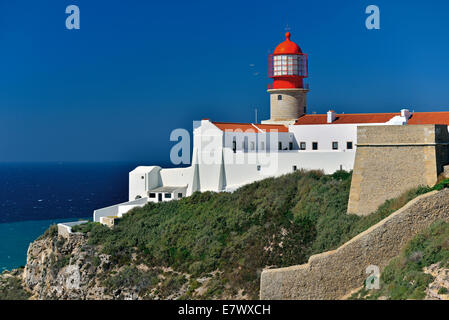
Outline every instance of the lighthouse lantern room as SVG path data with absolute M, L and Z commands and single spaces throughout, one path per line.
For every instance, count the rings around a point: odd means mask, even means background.
M 265 123 L 277 123 L 292 124 L 301 116 L 306 113 L 306 95 L 309 89 L 304 86 L 303 79 L 308 77 L 308 59 L 307 54 L 304 54 L 299 46 L 290 40 L 291 35 L 288 31 L 285 35 L 286 40 L 278 45 L 273 54 L 269 54 L 269 77 L 274 79 L 273 83 L 269 85 L 268 91 L 270 94 L 270 119 L 262 122 Z

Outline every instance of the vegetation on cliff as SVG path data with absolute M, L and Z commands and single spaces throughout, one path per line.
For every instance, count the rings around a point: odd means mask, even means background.
M 427 268 L 433 266 L 438 269 L 442 269 L 446 276 L 442 283 L 449 283 L 449 223 L 440 221 L 435 223 L 426 230 L 415 237 L 408 243 L 399 256 L 391 260 L 389 264 L 383 271 L 380 278 L 380 289 L 376 290 L 368 290 L 364 288 L 352 296 L 353 299 L 377 299 L 381 298 L 386 299 L 400 300 L 409 299 L 421 299 L 425 298 L 430 284 L 434 281 L 434 276 L 427 271 Z M 447 293 L 448 288 L 440 285 L 436 293 L 440 295 Z
M 114 265 L 123 267 L 121 272 L 104 281 L 105 286 L 116 287 L 130 283 L 137 274 L 143 286 L 141 292 L 155 290 L 156 282 L 154 272 L 143 272 L 131 266 L 142 265 L 173 269 L 174 276 L 166 279 L 177 287 L 188 282 L 183 298 L 231 298 L 235 297 L 258 298 L 260 273 L 263 268 L 269 266 L 283 267 L 305 263 L 311 255 L 333 249 L 387 216 L 416 196 L 429 191 L 427 187 L 417 188 L 396 199 L 386 201 L 376 212 L 366 217 L 346 214 L 351 174 L 341 171 L 329 176 L 317 171 L 300 171 L 281 177 L 262 180 L 243 187 L 233 193 L 196 193 L 179 201 L 155 204 L 151 203 L 142 208 L 136 208 L 122 218 L 112 230 L 95 222 L 80 226 L 74 230 L 88 233 L 89 244 L 101 248 L 101 252 L 111 256 L 111 261 Z M 204 278 L 208 278 L 207 287 L 197 291 Z
M 23 271 L 23 267 L 10 272 L 5 270 L 0 276 L 0 300 L 25 300 L 29 298 L 30 294 L 24 290 L 21 280 L 21 275 Z

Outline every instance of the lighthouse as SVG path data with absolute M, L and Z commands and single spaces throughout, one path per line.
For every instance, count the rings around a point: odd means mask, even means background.
M 308 60 L 307 55 L 303 53 L 300 47 L 295 43 L 290 40 L 291 35 L 289 31 L 285 34 L 286 40 L 275 48 L 274 53 L 269 55 L 269 77 L 275 80 L 269 85 L 268 92 L 270 95 L 270 119 L 261 122 L 267 124 L 294 124 L 297 119 L 306 113 L 306 96 L 309 88 L 304 85 L 303 79 L 308 77 Z

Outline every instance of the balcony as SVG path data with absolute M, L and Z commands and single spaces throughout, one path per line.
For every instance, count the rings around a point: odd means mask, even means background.
M 303 85 L 303 89 L 309 90 L 309 85 L 308 83 L 304 83 Z M 270 83 L 269 85 L 268 83 L 268 90 L 274 89 L 273 84 L 274 83 Z

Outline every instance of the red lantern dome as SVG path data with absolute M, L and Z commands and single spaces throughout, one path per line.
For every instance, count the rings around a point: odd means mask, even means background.
M 269 56 L 269 77 L 274 79 L 273 84 L 269 86 L 269 89 L 282 89 L 303 88 L 303 78 L 308 77 L 307 59 L 307 55 L 303 53 L 300 47 L 295 43 L 290 40 L 290 32 L 285 33 L 286 40 L 278 45 L 275 50 L 274 53 Z
M 299 46 L 295 43 L 290 40 L 290 36 L 292 35 L 288 31 L 285 35 L 286 39 L 285 41 L 279 44 L 276 48 L 274 52 L 274 54 L 302 54 L 302 52 Z

